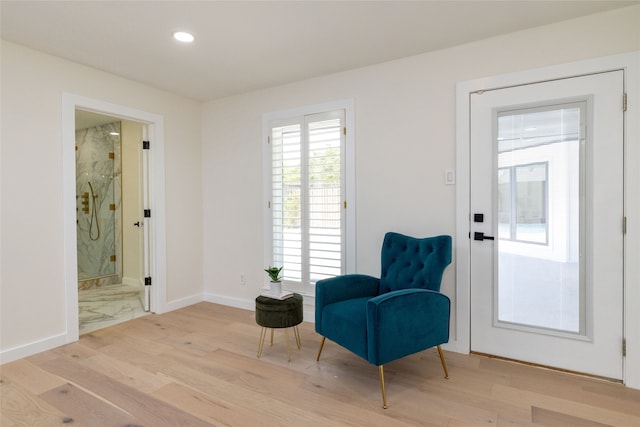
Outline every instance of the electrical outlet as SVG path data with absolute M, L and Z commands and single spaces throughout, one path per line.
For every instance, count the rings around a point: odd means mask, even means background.
M 246 278 L 244 273 L 240 273 L 240 285 L 244 286 L 245 284 L 246 286 Z

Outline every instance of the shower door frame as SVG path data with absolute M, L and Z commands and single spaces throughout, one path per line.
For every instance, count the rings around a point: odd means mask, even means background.
M 149 245 L 145 254 L 148 264 L 147 274 L 154 279 L 149 291 L 150 312 L 161 313 L 167 310 L 164 303 L 166 292 L 165 284 L 166 272 L 166 245 L 164 201 L 165 194 L 164 159 L 164 120 L 162 116 L 103 101 L 64 92 L 62 97 L 63 141 L 63 181 L 65 280 L 66 300 L 66 343 L 78 341 L 79 334 L 77 251 L 76 204 L 75 111 L 79 109 L 142 123 L 146 128 L 148 140 L 153 141 L 153 149 L 148 152 L 148 183 L 145 196 L 145 209 L 150 209 L 153 213 L 152 221 L 148 219 L 144 222 L 147 229 Z

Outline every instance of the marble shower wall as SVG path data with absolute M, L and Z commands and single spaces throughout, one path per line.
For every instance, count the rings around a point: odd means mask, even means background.
M 121 190 L 121 144 L 120 139 L 121 125 L 119 121 L 91 128 L 76 131 L 76 178 L 77 224 L 78 276 L 80 289 L 122 282 Z

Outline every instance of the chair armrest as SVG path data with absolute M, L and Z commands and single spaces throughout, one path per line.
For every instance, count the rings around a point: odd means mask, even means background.
M 450 299 L 445 295 L 439 292 L 422 289 L 408 289 L 385 293 L 369 300 L 367 307 L 368 359 L 371 364 L 380 365 L 449 341 L 450 307 Z
M 355 298 L 368 297 L 373 297 L 378 295 L 379 283 L 379 279 L 371 276 L 359 274 L 348 274 L 318 281 L 315 287 L 316 298 L 315 301 L 315 317 L 316 325 L 320 325 L 323 308 L 327 305 L 337 302 Z

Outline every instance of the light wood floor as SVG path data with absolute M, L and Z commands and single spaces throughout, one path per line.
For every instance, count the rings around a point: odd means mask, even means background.
M 445 352 L 451 378 L 445 381 L 436 349 L 431 349 L 386 365 L 385 372 L 389 408 L 382 410 L 377 368 L 327 340 L 320 362 L 315 361 L 319 339 L 310 323 L 300 325 L 302 349 L 292 351 L 292 361 L 287 363 L 284 330 L 276 331 L 273 348 L 266 343 L 261 360 L 256 358 L 260 328 L 255 324 L 253 312 L 207 303 L 201 303 L 162 315 L 151 315 L 82 336 L 78 342 L 4 365 L 0 368 L 2 408 L 0 426 L 53 426 L 65 424 L 76 426 L 207 426 L 214 425 L 247 426 L 416 426 L 542 425 L 553 426 L 640 426 L 640 392 L 617 384 L 476 356 Z

